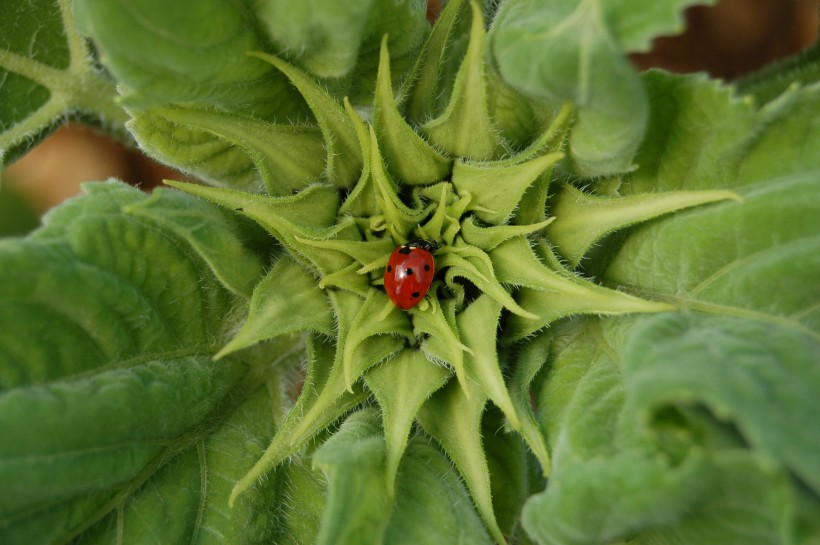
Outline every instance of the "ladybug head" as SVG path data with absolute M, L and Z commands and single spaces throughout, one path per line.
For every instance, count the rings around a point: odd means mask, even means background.
M 409 241 L 405 246 L 413 248 L 418 248 L 423 249 L 433 254 L 440 246 L 435 242 L 419 238 Z

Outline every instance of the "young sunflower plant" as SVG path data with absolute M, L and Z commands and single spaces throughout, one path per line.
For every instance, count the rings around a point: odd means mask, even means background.
M 419 543 L 810 543 L 820 538 L 820 437 L 812 421 L 820 407 L 817 353 L 820 194 L 817 189 L 820 95 L 813 52 L 732 88 L 699 76 L 633 72 L 622 52 L 645 47 L 652 36 L 677 29 L 684 0 L 659 1 L 654 12 L 590 0 L 493 3 L 449 0 L 430 26 L 424 2 L 381 0 L 163 3 L 62 0 L 27 11 L 26 2 L 15 2 L 0 57 L 1 91 L 20 105 L 3 111 L 0 146 L 8 162 L 67 115 L 89 121 L 207 183 L 169 182 L 149 195 L 113 180 L 85 185 L 86 194 L 59 206 L 29 237 L 0 241 L 0 534 L 3 543 L 185 542 L 366 544 Z M 394 249 L 417 240 L 430 241 L 436 270 L 428 294 L 406 311 L 395 306 L 385 289 L 385 270 Z

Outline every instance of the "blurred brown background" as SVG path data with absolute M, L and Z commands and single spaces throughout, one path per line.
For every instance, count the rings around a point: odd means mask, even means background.
M 721 0 L 713 7 L 695 6 L 685 12 L 686 30 L 680 35 L 655 39 L 651 52 L 634 54 L 630 57 L 638 68 L 661 67 L 676 72 L 705 71 L 717 78 L 733 79 L 780 58 L 796 53 L 814 42 L 817 36 L 820 0 Z M 0 235 L 22 233 L 36 225 L 36 218 L 44 211 L 78 192 L 81 181 L 115 177 L 147 189 L 160 184 L 163 178 L 181 179 L 185 176 L 152 161 L 136 150 L 128 149 L 84 127 L 68 126 L 61 129 L 7 169 L 0 190 Z M 430 1 L 428 14 L 433 17 L 437 14 L 439 1 Z

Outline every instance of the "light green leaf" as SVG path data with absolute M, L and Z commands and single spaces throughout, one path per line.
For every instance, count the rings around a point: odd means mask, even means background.
M 384 542 L 393 545 L 486 545 L 493 543 L 472 504 L 467 490 L 449 460 L 423 436 L 418 436 L 410 441 L 399 471 L 396 497 L 390 521 L 385 533 Z
M 32 4 L 25 0 L 9 0 L 3 4 L 3 17 L 0 23 L 0 168 L 23 154 L 54 129 L 70 118 L 80 118 L 110 132 L 125 140 L 129 140 L 122 125 L 127 117 L 125 113 L 115 102 L 116 86 L 95 67 L 88 46 L 76 30 L 72 16 L 72 4 L 70 0 L 59 0 Z
M 476 216 L 487 223 L 498 225 L 505 223 L 512 214 L 526 190 L 532 184 L 548 169 L 564 156 L 561 152 L 547 154 L 519 164 L 510 165 L 506 162 L 490 163 L 470 163 L 459 160 L 453 165 L 452 182 L 457 191 L 469 193 L 471 199 L 468 209 L 475 211 Z
M 249 297 L 263 272 L 263 261 L 261 256 L 244 246 L 236 217 L 232 217 L 217 207 L 200 199 L 196 199 L 177 191 L 158 188 L 147 199 L 124 209 L 127 213 L 140 217 L 147 218 L 182 237 L 205 259 L 213 272 L 226 288 L 239 295 Z
M 643 138 L 646 127 L 648 110 L 643 85 L 635 70 L 624 56 L 611 22 L 621 14 L 635 9 L 623 1 L 613 5 L 596 0 L 578 0 L 574 2 L 514 2 L 505 4 L 496 19 L 490 39 L 490 47 L 501 76 L 514 87 L 527 94 L 559 104 L 570 99 L 576 106 L 577 117 L 570 139 L 570 155 L 578 172 L 584 175 L 597 175 L 621 172 L 631 168 L 633 156 Z M 637 21 L 625 21 L 626 26 Z
M 425 19 L 425 4 L 411 0 L 358 0 L 341 4 L 331 0 L 312 0 L 308 2 L 289 0 L 277 0 L 256 6 L 257 13 L 273 39 L 294 63 L 306 69 L 315 76 L 345 82 L 348 86 L 348 96 L 371 96 L 373 87 L 378 44 L 385 33 L 394 37 L 394 59 L 404 66 L 412 59 L 427 34 L 429 26 Z
M 264 185 L 252 159 L 244 150 L 208 131 L 180 125 L 163 116 L 160 108 L 131 112 L 131 117 L 126 124 L 142 151 L 157 161 L 170 165 L 179 170 L 213 185 L 238 189 L 254 193 L 264 192 Z
M 453 462 L 467 485 L 478 512 L 491 535 L 498 545 L 505 545 L 506 541 L 497 523 L 493 509 L 488 466 L 482 445 L 480 432 L 481 419 L 487 397 L 477 384 L 467 381 L 468 393 L 454 381 L 450 381 L 445 387 L 435 393 L 422 407 L 418 415 L 418 419 L 425 431 L 436 439 Z
M 207 110 L 156 108 L 152 112 L 181 125 L 209 132 L 242 149 L 252 160 L 268 194 L 274 196 L 290 195 L 311 183 L 320 181 L 325 165 L 325 156 L 322 137 L 318 128 L 298 125 L 280 125 L 237 114 Z
M 0 331 L 0 421 L 5 439 L 0 447 L 0 480 L 5 493 L 0 500 L 2 532 L 7 543 L 29 543 L 45 539 L 66 541 L 88 529 L 131 498 L 135 491 L 158 475 L 164 465 L 208 435 L 208 427 L 245 400 L 245 378 L 253 364 L 232 359 L 216 365 L 210 358 L 226 327 L 234 301 L 200 253 L 188 245 L 186 238 L 158 223 L 121 212 L 123 208 L 140 205 L 148 196 L 121 183 L 86 184 L 87 195 L 70 200 L 45 218 L 46 225 L 27 239 L 0 241 L 0 318 L 5 326 Z M 176 297 L 168 297 L 168 279 L 173 279 Z M 198 508 L 188 503 L 187 516 L 195 516 Z M 122 252 L 107 251 L 114 246 Z
M 432 31 L 420 52 L 407 80 L 408 86 L 403 93 L 400 101 L 406 110 L 405 115 L 410 123 L 419 124 L 425 122 L 433 115 L 433 107 L 436 103 L 442 86 L 442 73 L 446 62 L 453 33 L 459 21 L 458 15 L 464 4 L 463 0 L 454 0 L 447 2 L 437 19 Z
M 258 458 L 255 464 L 241 477 L 233 488 L 228 501 L 231 506 L 257 484 L 261 477 L 301 450 L 306 442 L 365 399 L 367 394 L 357 385 L 352 393 L 346 391 L 339 367 L 334 360 L 335 346 L 328 341 L 321 340 L 315 333 L 307 337 L 308 359 L 307 371 L 300 396 L 285 418 L 278 431 L 264 452 Z
M 696 179 L 698 188 L 718 185 L 730 188 L 743 197 L 743 203 L 699 208 L 678 213 L 634 230 L 605 270 L 607 281 L 688 306 L 721 314 L 768 320 L 793 327 L 818 328 L 820 292 L 818 286 L 820 237 L 820 198 L 815 173 L 820 161 L 811 151 L 820 143 L 820 131 L 809 121 L 818 109 L 820 89 L 814 86 L 786 96 L 757 113 L 715 85 L 654 74 L 652 84 L 670 91 L 672 97 L 696 94 L 704 96 L 701 107 L 682 107 L 691 100 L 681 102 L 673 109 L 678 122 L 672 125 L 664 154 L 671 161 L 689 161 L 697 175 L 683 179 L 678 172 L 659 171 L 655 165 L 646 165 L 649 172 L 637 171 L 623 187 L 628 194 L 645 192 L 649 175 L 657 176 L 657 185 L 665 190 L 692 187 Z M 693 159 L 704 139 L 713 139 L 715 156 L 706 161 Z M 744 130 L 723 134 L 718 130 L 729 118 Z M 693 132 L 677 124 L 683 123 L 700 128 Z M 662 113 L 669 114 L 667 105 L 655 104 Z
M 257 52 L 253 52 L 251 56 L 269 63 L 284 74 L 299 91 L 309 106 L 321 130 L 326 147 L 327 162 L 325 175 L 326 179 L 339 186 L 349 188 L 355 183 L 359 176 L 362 165 L 362 152 L 359 146 L 354 126 L 341 104 L 306 74 L 273 55 Z
M 607 543 L 626 536 L 637 537 L 637 543 L 740 543 L 771 544 L 789 542 L 796 529 L 796 486 L 817 490 L 816 436 L 810 423 L 818 407 L 813 393 L 820 378 L 813 361 L 819 343 L 790 328 L 746 319 L 697 315 L 668 314 L 637 319 L 588 320 L 560 329 L 553 347 L 557 355 L 539 397 L 554 452 L 554 471 L 545 493 L 531 499 L 524 514 L 524 525 L 543 543 Z M 614 493 L 620 498 L 616 504 L 609 501 Z
M 385 442 L 381 427 L 381 420 L 376 410 L 371 408 L 358 411 L 347 418 L 338 431 L 317 450 L 313 457 L 314 464 L 326 474 L 328 481 L 328 494 L 326 507 L 322 517 L 316 543 L 320 545 L 352 545 L 381 544 L 383 531 L 387 524 L 391 506 L 385 474 Z
M 433 143 L 452 155 L 482 161 L 495 159 L 502 155 L 504 146 L 489 114 L 485 75 L 485 32 L 482 12 L 477 2 L 470 0 L 471 16 L 470 39 L 466 55 L 457 74 L 447 108 L 441 116 L 424 124 L 422 130 Z
M 213 357 L 218 359 L 256 343 L 281 335 L 305 331 L 309 331 L 331 335 L 334 331 L 333 317 L 330 304 L 326 296 L 318 286 L 316 279 L 290 258 L 282 257 L 259 283 L 254 290 L 247 319 L 235 337 Z
M 820 430 L 814 425 L 819 404 L 816 393 L 820 387 L 820 368 L 815 364 L 820 348 L 820 339 L 810 337 L 798 329 L 746 318 L 712 317 L 697 314 L 688 319 L 678 315 L 661 316 L 643 322 L 632 331 L 622 353 L 625 363 L 626 383 L 631 395 L 624 409 L 649 424 L 653 413 L 668 405 L 703 403 L 720 419 L 734 423 L 751 449 L 764 455 L 793 474 L 816 493 L 820 491 L 820 460 L 816 455 L 820 441 Z
M 74 14 L 82 32 L 92 37 L 100 52 L 102 62 L 115 76 L 124 94 L 123 101 L 128 108 L 138 110 L 175 103 L 194 103 L 213 106 L 270 120 L 284 121 L 305 112 L 304 104 L 285 79 L 260 60 L 245 56 L 247 51 L 263 49 L 267 42 L 257 31 L 256 22 L 243 2 L 232 2 L 224 0 L 206 0 L 192 4 L 169 5 L 157 0 L 139 0 L 133 1 L 79 0 L 74 3 Z M 217 20 L 220 24 L 206 24 Z
M 740 200 L 739 195 L 727 190 L 646 193 L 625 197 L 604 197 L 587 194 L 568 184 L 564 184 L 559 193 L 550 201 L 550 212 L 556 217 L 556 221 L 546 230 L 548 238 L 568 261 L 570 266 L 576 266 L 587 251 L 598 241 L 611 232 L 673 212 L 687 208 L 724 200 Z
M 382 41 L 379 69 L 374 107 L 374 128 L 383 148 L 389 171 L 405 184 L 417 185 L 434 183 L 444 179 L 449 175 L 452 161 L 441 154 L 428 143 L 405 121 L 397 107 L 391 83 L 389 57 L 387 46 L 387 35 Z
M 342 3 L 324 0 L 276 0 L 259 4 L 255 7 L 257 15 L 269 34 L 291 60 L 319 78 L 339 78 L 348 74 L 355 66 L 362 41 L 365 37 L 369 14 L 377 0 L 358 0 Z
M 416 414 L 423 403 L 451 377 L 451 372 L 445 368 L 428 361 L 423 352 L 419 350 L 405 349 L 391 360 L 370 369 L 364 376 L 365 383 L 375 395 L 381 409 L 386 447 L 386 480 L 388 495 L 391 499 L 395 497 L 395 484 L 396 476 Z

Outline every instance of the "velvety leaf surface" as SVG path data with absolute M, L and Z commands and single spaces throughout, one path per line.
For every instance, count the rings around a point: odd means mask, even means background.
M 637 543 L 791 543 L 817 534 L 817 513 L 818 469 L 816 454 L 820 440 L 811 421 L 818 412 L 816 355 L 820 352 L 820 336 L 816 333 L 820 263 L 817 259 L 820 196 L 816 189 L 817 154 L 811 153 L 820 135 L 811 114 L 818 106 L 816 86 L 789 92 L 759 110 L 713 83 L 656 73 L 644 76 L 654 98 L 650 136 L 637 158 L 648 158 L 621 186 L 622 193 L 639 195 L 656 191 L 732 188 L 743 201 L 710 204 L 669 215 L 627 232 L 619 251 L 599 253 L 593 266 L 609 263 L 604 278 L 616 287 L 677 304 L 684 312 L 641 318 L 588 319 L 561 327 L 550 352 L 555 355 L 541 390 L 539 411 L 553 454 L 553 475 L 545 492 L 528 501 L 523 524 L 541 543 L 606 543 L 638 534 Z
M 247 507 L 220 521 L 228 497 L 225 489 L 256 460 L 272 433 L 271 414 L 281 409 L 281 400 L 263 388 L 265 399 L 249 398 L 262 382 L 259 365 L 291 368 L 292 340 L 268 346 L 251 357 L 213 362 L 211 358 L 230 323 L 235 296 L 225 289 L 207 260 L 211 250 L 197 249 L 198 235 L 186 230 L 188 217 L 166 216 L 162 222 L 123 213 L 123 209 L 143 206 L 148 196 L 118 182 L 85 185 L 86 195 L 67 202 L 46 217 L 46 225 L 26 239 L 11 239 L 0 242 L 0 322 L 0 432 L 4 438 L 0 447 L 0 531 L 6 543 L 66 541 L 111 515 L 112 531 L 145 534 L 141 527 L 167 516 L 169 534 L 206 538 L 201 528 L 212 525 L 227 536 L 248 524 L 260 526 L 259 534 L 269 532 L 253 506 L 262 496 L 249 495 Z M 210 436 L 225 418 L 237 422 Z M 226 457 L 222 451 L 235 443 L 240 450 Z M 240 442 L 219 433 L 245 436 Z M 174 279 L 175 292 L 168 292 L 168 279 Z M 262 485 L 258 492 L 264 496 L 272 490 Z M 106 523 L 93 532 L 108 532 Z M 200 213 L 213 214 L 206 206 Z

